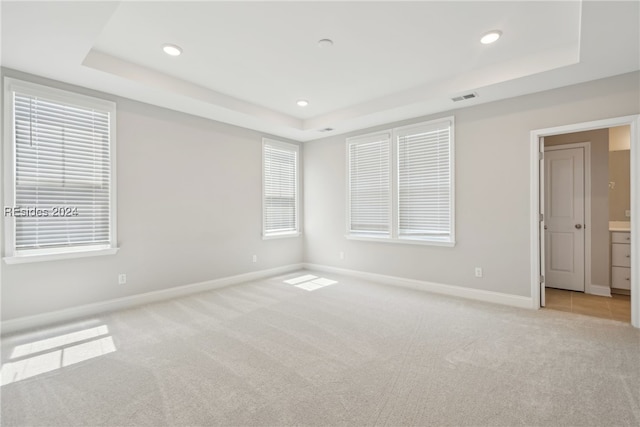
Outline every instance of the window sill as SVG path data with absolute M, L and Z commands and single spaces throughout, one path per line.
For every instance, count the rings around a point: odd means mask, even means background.
M 113 255 L 118 252 L 119 248 L 109 248 L 107 249 L 97 249 L 65 252 L 42 254 L 16 255 L 2 258 L 6 264 L 17 264 L 37 262 L 41 262 L 80 258 L 98 256 Z
M 288 232 L 286 233 L 273 234 L 267 235 L 263 235 L 262 238 L 264 240 L 278 239 L 285 238 L 297 237 L 301 236 L 301 232 Z
M 405 244 L 426 246 L 430 246 L 455 247 L 455 241 L 424 240 L 420 239 L 397 238 L 381 237 L 377 237 L 362 235 L 352 235 L 348 234 L 344 237 L 350 240 L 354 240 L 376 242 L 395 244 Z

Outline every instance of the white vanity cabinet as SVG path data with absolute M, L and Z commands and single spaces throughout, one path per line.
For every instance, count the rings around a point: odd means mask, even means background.
M 631 276 L 630 232 L 616 231 L 611 231 L 611 288 L 613 289 L 630 290 Z

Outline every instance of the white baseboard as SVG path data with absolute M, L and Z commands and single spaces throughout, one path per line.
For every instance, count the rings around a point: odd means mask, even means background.
M 46 326 L 75 319 L 128 308 L 196 293 L 265 278 L 298 270 L 303 268 L 303 264 L 293 264 L 285 266 L 251 272 L 212 280 L 129 296 L 96 303 L 88 304 L 61 310 L 34 315 L 11 319 L 1 322 L 0 331 L 2 335 L 34 328 Z
M 600 296 L 611 297 L 611 290 L 609 286 L 590 284 L 592 285 L 587 285 L 587 293 L 594 295 Z
M 462 287 L 418 280 L 378 274 L 329 266 L 306 263 L 304 265 L 305 269 L 327 272 L 345 275 L 373 281 L 379 283 L 446 295 L 516 307 L 533 309 L 533 299 L 529 297 L 520 296 L 490 291 Z

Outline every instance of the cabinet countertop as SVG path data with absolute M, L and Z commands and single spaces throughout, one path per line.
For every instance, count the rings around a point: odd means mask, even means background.
M 630 222 L 626 221 L 610 221 L 609 224 L 609 231 L 622 232 L 629 232 L 630 230 Z

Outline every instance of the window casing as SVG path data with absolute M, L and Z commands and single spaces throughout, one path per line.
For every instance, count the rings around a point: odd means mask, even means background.
M 5 237 L 5 262 L 26 262 L 116 253 L 115 185 L 115 104 L 112 102 L 5 77 L 5 196 L 3 214 Z
M 376 237 L 391 237 L 391 141 L 389 133 L 384 132 L 376 134 L 347 139 L 348 153 L 348 184 L 349 188 L 348 211 L 348 233 L 353 236 Z
M 394 132 L 397 150 L 398 238 L 420 240 L 451 242 L 452 214 L 452 149 L 451 126 L 448 121 L 401 128 Z
M 290 237 L 299 235 L 299 147 L 296 145 L 273 140 L 263 137 L 263 238 Z
M 394 242 L 451 246 L 455 245 L 454 178 L 454 117 L 401 127 L 382 132 L 347 139 L 348 189 L 347 238 Z M 389 148 L 389 155 L 380 155 L 373 160 L 368 158 L 366 173 L 362 174 L 353 166 L 359 162 L 359 154 L 354 147 L 371 145 L 376 142 Z M 374 227 L 354 228 L 358 215 L 353 214 L 362 211 L 370 212 L 369 217 L 375 216 L 388 226 L 388 232 L 377 232 Z M 376 191 L 377 197 L 364 193 L 357 185 L 362 182 L 368 183 L 363 188 Z M 381 178 L 388 176 L 387 171 L 391 171 L 389 180 Z M 388 211 L 388 216 L 380 214 Z

